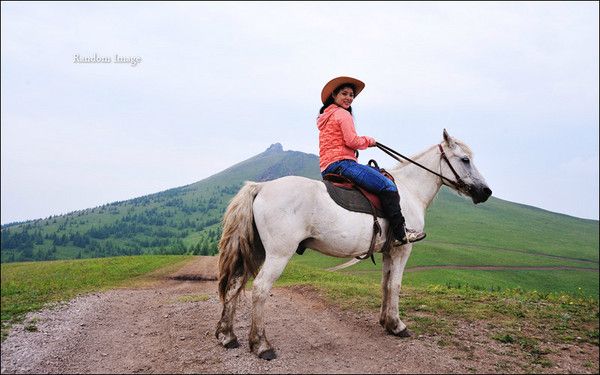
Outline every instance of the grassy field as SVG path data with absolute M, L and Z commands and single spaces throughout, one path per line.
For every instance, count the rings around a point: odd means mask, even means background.
M 574 296 L 583 296 L 598 299 L 599 289 L 598 264 L 590 262 L 580 262 L 550 257 L 542 257 L 529 254 L 483 250 L 468 250 L 452 249 L 452 245 L 444 245 L 440 248 L 437 244 L 430 245 L 424 242 L 415 245 L 404 274 L 403 285 L 407 286 L 426 287 L 431 285 L 452 286 L 457 288 L 468 287 L 481 290 L 496 291 L 508 289 L 520 289 L 524 291 L 535 291 L 545 293 L 564 293 Z M 376 254 L 376 266 L 369 259 L 338 272 L 358 277 L 363 280 L 378 284 L 381 279 L 381 256 Z M 468 266 L 496 266 L 500 267 L 521 266 L 555 267 L 568 266 L 587 269 L 577 270 L 513 270 L 509 269 L 489 270 L 437 269 L 412 271 L 416 267 L 441 265 Z M 343 263 L 348 260 L 324 256 L 314 251 L 307 250 L 303 256 L 294 255 L 293 262 L 299 265 L 323 269 Z
M 537 208 L 506 201 L 493 197 L 483 204 L 475 205 L 446 188 L 442 188 L 427 212 L 426 225 L 428 240 L 437 243 L 443 242 L 459 246 L 466 245 L 476 246 L 483 249 L 497 250 L 510 249 L 532 254 L 551 255 L 591 261 L 597 264 L 599 260 L 599 225 L 597 220 L 586 220 L 547 211 Z
M 501 291 L 509 289 L 519 289 L 525 292 L 551 293 L 594 298 L 598 299 L 598 273 L 566 270 L 465 270 L 439 269 L 412 272 L 408 269 L 403 278 L 403 285 L 415 287 L 426 287 L 434 285 L 456 288 L 466 287 L 477 290 L 496 291 Z M 359 275 L 364 278 L 376 283 L 381 280 L 381 271 L 377 270 Z M 347 274 L 354 274 L 354 271 L 346 271 Z
M 160 269 L 168 270 L 170 266 L 175 266 L 191 258 L 187 256 L 132 256 L 108 258 L 61 261 L 33 262 L 1 264 L 1 305 L 2 337 L 4 337 L 6 328 L 13 322 L 18 321 L 28 312 L 40 309 L 47 303 L 68 300 L 81 293 L 104 290 L 116 287 L 129 285 L 142 281 L 142 277 Z

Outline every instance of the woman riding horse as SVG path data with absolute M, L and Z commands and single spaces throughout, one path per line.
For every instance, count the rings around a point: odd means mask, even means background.
M 424 233 L 405 228 L 405 220 L 400 207 L 400 198 L 398 190 L 395 184 L 377 170 L 369 166 L 357 163 L 356 151 L 375 146 L 376 142 L 374 138 L 367 136 L 358 136 L 354 124 L 351 105 L 354 99 L 363 89 L 365 85 L 362 81 L 349 77 L 337 77 L 328 82 L 322 90 L 321 97 L 323 105 L 316 123 L 319 131 L 320 167 L 322 176 L 329 174 L 336 174 L 341 175 L 349 179 L 366 190 L 379 196 L 382 206 L 382 210 L 390 222 L 395 239 L 394 246 L 400 245 L 421 240 L 427 235 Z

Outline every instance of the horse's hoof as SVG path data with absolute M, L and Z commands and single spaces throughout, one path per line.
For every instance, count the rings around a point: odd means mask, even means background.
M 396 334 L 395 335 L 399 337 L 411 337 L 412 335 L 408 329 L 409 328 L 405 328 L 405 329 L 401 331 Z
M 234 339 L 223 345 L 226 349 L 231 349 L 238 348 L 240 345 L 238 340 L 236 339 Z
M 259 358 L 264 359 L 269 361 L 276 358 L 277 356 L 274 350 L 273 349 L 269 349 L 263 352 L 258 355 Z

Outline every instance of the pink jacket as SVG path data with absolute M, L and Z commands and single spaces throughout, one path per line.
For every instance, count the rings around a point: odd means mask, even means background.
M 363 150 L 375 144 L 375 139 L 367 136 L 358 136 L 356 132 L 352 115 L 346 110 L 332 103 L 318 118 L 316 123 L 319 131 L 320 165 L 321 173 L 332 163 L 339 160 L 348 159 L 356 161 L 355 150 Z

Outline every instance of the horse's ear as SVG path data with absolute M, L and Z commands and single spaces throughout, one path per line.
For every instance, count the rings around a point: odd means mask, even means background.
M 444 127 L 443 133 L 443 137 L 445 142 L 450 148 L 454 147 L 455 144 L 453 139 L 448 133 Z

